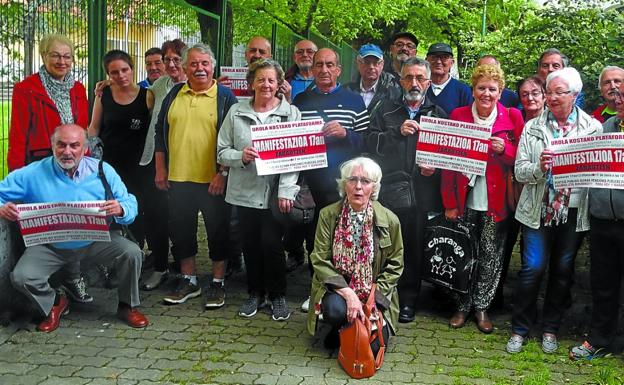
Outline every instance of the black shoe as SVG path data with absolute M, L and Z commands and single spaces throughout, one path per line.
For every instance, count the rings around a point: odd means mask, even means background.
M 289 257 L 286 261 L 286 271 L 289 272 L 295 271 L 298 268 L 304 264 L 304 260 L 292 257 Z
M 340 342 L 339 333 L 337 329 L 332 328 L 328 334 L 326 336 L 323 343 L 324 347 L 329 350 L 334 350 L 340 347 Z
M 403 323 L 407 323 L 411 322 L 415 320 L 416 312 L 415 308 L 413 307 L 408 306 L 404 306 L 400 308 L 399 318 L 399 322 Z
M 241 253 L 240 255 L 234 256 L 229 259 L 227 264 L 226 271 L 226 278 L 228 278 L 233 275 L 242 272 L 244 269 L 244 263 L 243 256 Z

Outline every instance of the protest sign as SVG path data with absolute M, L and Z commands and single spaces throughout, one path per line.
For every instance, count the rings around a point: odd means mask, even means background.
M 315 120 L 296 121 L 261 125 L 251 125 L 252 146 L 257 150 L 259 157 L 255 161 L 258 175 L 268 175 L 327 167 L 327 158 L 326 147 L 322 130 L 324 123 L 320 118 Z
M 445 119 L 422 116 L 420 122 L 419 136 L 416 148 L 416 163 L 438 168 L 479 175 L 485 175 L 488 156 L 489 140 L 492 128 L 475 124 Z
M 554 189 L 587 187 L 624 189 L 624 133 L 611 133 L 601 135 L 581 137 L 553 139 L 549 147 L 554 152 L 552 170 Z
M 74 241 L 110 241 L 109 227 L 106 218 L 105 212 L 100 212 L 100 208 L 105 201 L 85 201 L 83 202 L 67 202 L 20 204 L 16 206 L 19 212 L 18 223 L 26 246 L 59 242 Z
M 248 88 L 246 77 L 248 69 L 247 67 L 239 67 L 222 66 L 220 69 L 220 76 L 227 76 L 228 80 L 223 84 L 230 88 L 233 93 L 239 101 L 251 99 L 251 94 Z

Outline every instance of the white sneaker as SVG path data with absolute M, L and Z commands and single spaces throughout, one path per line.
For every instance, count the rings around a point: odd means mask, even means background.
M 309 297 L 302 303 L 301 307 L 301 311 L 305 313 L 307 313 L 309 310 L 310 301 L 310 297 Z

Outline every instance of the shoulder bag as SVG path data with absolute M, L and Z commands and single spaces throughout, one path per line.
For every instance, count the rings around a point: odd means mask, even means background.
M 385 353 L 385 343 L 382 330 L 383 324 L 383 317 L 382 312 L 376 309 L 374 298 L 377 284 L 373 284 L 367 303 L 363 305 L 365 319 L 356 318 L 354 322 L 343 327 L 340 331 L 340 347 L 338 355 L 338 361 L 341 366 L 350 377 L 358 379 L 372 377 L 381 366 L 383 362 Z M 380 347 L 376 357 L 374 357 L 370 344 L 378 338 L 379 339 Z M 376 323 L 376 330 L 372 330 L 372 322 Z M 375 321 L 371 321 L 371 315 L 374 315 Z

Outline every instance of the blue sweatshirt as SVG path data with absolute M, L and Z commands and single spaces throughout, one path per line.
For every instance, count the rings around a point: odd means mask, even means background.
M 56 163 L 53 157 L 49 157 L 9 173 L 0 183 L 0 205 L 8 202 L 31 203 L 44 203 L 105 200 L 105 192 L 102 182 L 97 173 L 97 164 L 99 160 L 84 156 L 81 161 L 90 163 L 88 169 L 95 171 L 90 174 L 76 180 L 70 179 Z M 135 197 L 128 192 L 120 177 L 109 164 L 104 163 L 103 168 L 105 177 L 110 185 L 113 196 L 120 204 L 123 209 L 124 217 L 115 217 L 115 221 L 120 224 L 125 225 L 132 223 L 137 214 L 137 202 Z M 85 247 L 93 243 L 88 241 L 56 242 L 55 247 L 65 249 L 73 249 Z

